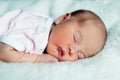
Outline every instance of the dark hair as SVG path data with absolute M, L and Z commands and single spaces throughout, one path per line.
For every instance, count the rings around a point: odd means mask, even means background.
M 93 12 L 89 10 L 77 10 L 73 12 L 71 12 L 71 15 L 75 17 L 82 18 L 87 19 L 85 18 L 90 19 L 95 19 L 100 20 L 102 24 L 104 24 L 100 17 Z

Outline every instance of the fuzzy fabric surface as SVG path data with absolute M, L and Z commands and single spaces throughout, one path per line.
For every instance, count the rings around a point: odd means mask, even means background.
M 51 16 L 55 18 L 65 13 L 73 11 L 79 9 L 86 9 L 94 11 L 97 14 L 101 17 L 104 22 L 106 26 L 108 35 L 106 43 L 104 48 L 100 53 L 93 57 L 73 62 L 60 62 L 52 64 L 38 63 L 34 64 L 30 63 L 10 63 L 0 62 L 0 80 L 120 80 L 120 33 L 120 4 L 119 6 L 120 0 L 73 0 L 0 0 L 0 13 L 1 15 L 9 11 L 16 9 L 26 9 L 35 11 L 39 13 L 45 14 Z

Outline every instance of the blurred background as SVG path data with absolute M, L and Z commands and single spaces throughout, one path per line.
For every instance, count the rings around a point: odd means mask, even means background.
M 102 54 L 99 54 L 95 57 L 88 59 L 84 61 L 77 62 L 72 64 L 65 64 L 60 63 L 53 65 L 49 65 L 40 64 L 36 65 L 28 64 L 6 63 L 0 62 L 0 80 L 41 80 L 39 79 L 46 80 L 71 80 L 120 80 L 120 0 L 0 0 L 0 14 L 1 16 L 9 11 L 15 10 L 16 9 L 20 9 L 31 10 L 36 12 L 42 14 L 50 16 L 54 18 L 56 18 L 59 16 L 69 12 L 74 11 L 78 9 L 86 9 L 90 10 L 94 12 L 99 16 L 101 17 L 101 18 L 104 22 L 106 26 L 108 33 L 107 41 L 105 47 L 102 52 Z M 62 64 L 62 68 L 61 65 Z
M 105 23 L 108 29 L 109 28 L 114 24 L 112 23 L 115 23 L 118 19 L 120 17 L 119 13 L 120 15 L 120 4 L 119 6 L 120 0 L 0 0 L 0 15 L 2 15 L 7 12 L 13 10 L 18 9 L 22 9 L 31 10 L 37 12 L 41 14 L 43 14 L 54 17 L 55 18 L 59 16 L 68 12 L 74 11 L 78 9 L 87 9 L 93 11 L 102 18 Z

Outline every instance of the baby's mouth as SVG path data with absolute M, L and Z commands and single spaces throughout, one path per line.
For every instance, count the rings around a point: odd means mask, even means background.
M 63 52 L 61 48 L 60 47 L 56 50 L 58 50 L 58 53 L 59 57 L 63 56 Z
M 67 50 L 64 49 L 60 47 L 58 49 L 59 56 L 62 57 L 66 54 L 68 53 Z

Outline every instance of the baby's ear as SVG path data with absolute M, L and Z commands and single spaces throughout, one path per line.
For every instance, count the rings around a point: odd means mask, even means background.
M 55 20 L 55 24 L 58 24 L 63 21 L 70 18 L 71 17 L 71 13 L 68 13 L 64 15 L 59 17 Z

